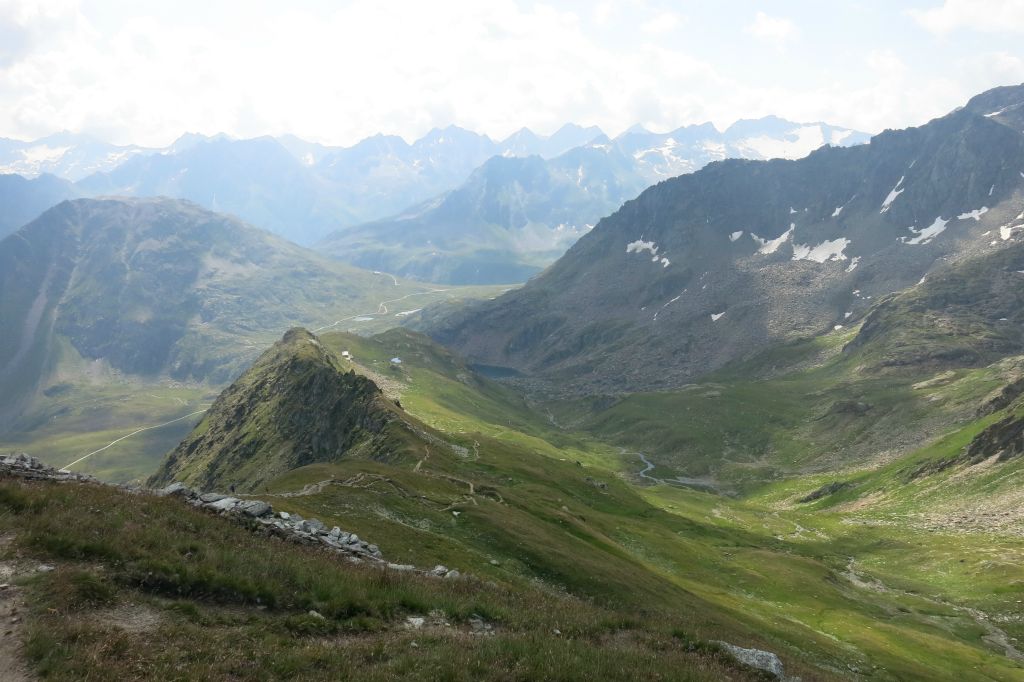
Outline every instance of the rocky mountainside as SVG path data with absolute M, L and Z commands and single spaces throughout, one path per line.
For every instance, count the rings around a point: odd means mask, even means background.
M 595 227 L 550 268 L 521 289 L 468 310 L 430 321 L 433 336 L 483 365 L 492 365 L 557 383 L 560 392 L 618 392 L 679 386 L 714 368 L 783 339 L 811 335 L 856 321 L 877 298 L 913 286 L 926 274 L 952 260 L 1005 247 L 1019 239 L 1024 203 L 1024 135 L 1016 128 L 969 106 L 917 128 L 881 133 L 867 145 L 845 148 L 825 147 L 797 161 L 723 161 L 652 187 Z M 1024 86 L 984 94 L 985 107 L 1012 108 L 1024 98 Z
M 326 252 L 352 264 L 440 283 L 500 283 L 524 281 L 554 261 L 595 224 L 652 183 L 698 169 L 711 161 L 734 157 L 745 158 L 800 157 L 824 144 L 857 144 L 866 140 L 863 134 L 822 124 L 797 124 L 772 117 L 755 121 L 740 121 L 722 133 L 709 124 L 685 127 L 665 134 L 656 134 L 636 127 L 612 140 L 602 135 L 549 160 L 536 156 L 514 159 L 520 152 L 544 148 L 528 130 L 518 132 L 501 157 L 493 157 L 476 170 L 462 186 L 391 218 L 339 230 L 320 243 Z
M 400 409 L 386 398 L 371 380 L 341 368 L 339 359 L 306 330 L 295 327 L 265 353 L 243 375 L 222 392 L 199 425 L 168 457 L 150 480 L 150 485 L 165 485 L 176 480 L 207 489 L 236 485 L 243 490 L 252 490 L 292 469 L 318 462 L 333 462 L 347 456 L 385 459 L 404 447 L 400 415 Z
M 0 174 L 0 240 L 38 216 L 47 209 L 64 200 L 77 197 L 81 194 L 72 184 L 55 176 L 47 174 L 31 179 L 14 174 Z
M 953 264 L 926 276 L 922 282 L 906 291 L 883 300 L 866 317 L 857 335 L 846 347 L 847 352 L 859 352 L 875 368 L 916 368 L 987 365 L 1006 356 L 1024 354 L 1024 242 L 1010 239 L 1006 247 Z
M 61 383 L 57 366 L 76 357 L 90 361 L 90 373 L 104 368 L 117 374 L 219 382 L 230 380 L 255 357 L 260 339 L 271 339 L 295 324 L 323 323 L 354 312 L 376 309 L 378 300 L 420 290 L 333 262 L 229 217 L 216 214 L 189 203 L 170 199 L 81 199 L 61 203 L 0 243 L 0 316 L 10 333 L 0 336 L 0 379 L 5 387 L 0 413 L 9 417 L 21 398 L 52 381 Z

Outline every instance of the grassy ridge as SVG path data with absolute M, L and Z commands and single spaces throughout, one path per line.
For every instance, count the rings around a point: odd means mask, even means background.
M 55 562 L 58 570 L 33 577 L 26 584 L 33 598 L 25 626 L 26 654 L 47 679 L 269 679 L 334 680 L 339 678 L 436 680 L 635 679 L 636 675 L 665 680 L 756 679 L 714 648 L 694 641 L 670 621 L 636 620 L 573 598 L 526 587 L 513 591 L 473 580 L 439 580 L 342 563 L 332 556 L 255 534 L 228 521 L 189 508 L 177 500 L 140 497 L 97 486 L 61 486 L 0 481 L 0 527 L 15 534 L 18 556 Z M 446 622 L 417 631 L 404 627 L 408 615 Z M 492 635 L 473 635 L 472 620 L 481 619 L 491 627 Z

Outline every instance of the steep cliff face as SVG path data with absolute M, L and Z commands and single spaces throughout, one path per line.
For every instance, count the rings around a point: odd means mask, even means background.
M 387 459 L 401 452 L 410 432 L 403 427 L 400 409 L 388 400 L 371 380 L 342 368 L 339 361 L 312 333 L 296 327 L 285 334 L 284 338 L 263 354 L 254 365 L 219 396 L 199 426 L 168 456 L 150 482 L 151 486 L 180 481 L 208 489 L 221 489 L 233 485 L 248 491 L 287 471 L 316 462 L 330 462 L 345 457 Z

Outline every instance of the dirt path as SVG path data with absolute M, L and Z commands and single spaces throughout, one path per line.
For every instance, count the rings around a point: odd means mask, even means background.
M 83 456 L 60 468 L 64 470 L 68 470 L 73 466 L 96 454 L 109 448 L 126 439 L 145 431 L 161 428 L 199 414 L 205 412 L 209 406 L 202 409 L 172 420 L 156 425 L 140 428 L 126 435 L 112 441 L 106 445 Z
M 7 682 L 29 682 L 36 679 L 28 671 L 23 659 L 20 634 L 23 603 L 20 592 L 13 584 L 15 578 L 23 569 L 14 560 L 0 559 L 0 680 Z M 0 536 L 0 555 L 6 554 L 8 547 L 13 539 L 13 535 Z

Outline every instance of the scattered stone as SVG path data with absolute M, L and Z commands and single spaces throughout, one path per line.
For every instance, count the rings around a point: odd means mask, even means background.
M 449 572 L 448 568 L 442 565 L 437 565 L 429 572 L 432 574 L 441 577 L 445 576 Z
M 500 562 L 494 559 L 492 559 L 488 562 L 492 565 L 495 566 L 500 566 Z
M 425 623 L 425 618 L 415 616 L 411 616 L 406 618 L 406 627 L 410 629 L 418 629 L 422 628 Z
M 219 493 L 214 493 L 213 492 L 200 494 L 198 499 L 204 503 L 212 503 L 223 499 L 227 496 Z
M 279 513 L 278 511 L 278 516 L 283 520 L 288 520 L 292 517 L 291 516 L 288 512 L 280 511 Z
M 309 616 L 322 620 L 326 620 L 326 618 L 321 614 L 315 610 L 310 610 L 308 613 Z
M 451 569 L 443 577 L 447 579 L 452 579 L 459 578 L 461 574 L 458 570 Z
M 51 572 L 55 570 L 55 566 L 47 564 L 41 564 L 35 569 L 39 572 Z
M 400 564 L 388 563 L 387 566 L 390 570 L 402 572 L 410 572 L 415 570 L 415 566 L 406 564 Z

